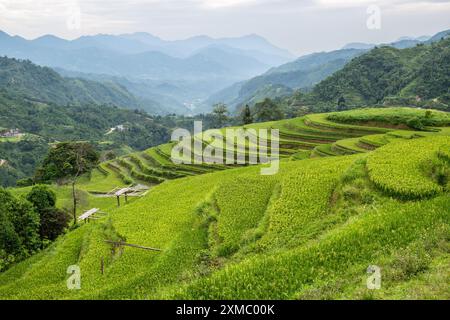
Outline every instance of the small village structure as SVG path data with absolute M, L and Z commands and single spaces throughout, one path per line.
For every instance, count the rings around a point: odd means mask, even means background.
M 23 135 L 19 129 L 17 128 L 13 129 L 0 129 L 0 137 L 5 138 L 10 138 L 19 137 Z

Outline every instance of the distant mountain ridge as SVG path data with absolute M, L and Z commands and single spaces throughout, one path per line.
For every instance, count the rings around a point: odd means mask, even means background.
M 261 75 L 246 81 L 235 84 L 211 96 L 206 102 L 206 104 L 212 104 L 220 102 L 224 102 L 234 108 L 247 104 L 252 104 L 267 97 L 274 98 L 287 96 L 297 89 L 309 89 L 319 82 L 340 69 L 354 57 L 366 52 L 366 50 L 348 49 L 328 52 L 315 53 L 301 57 L 296 60 L 272 69 Z
M 345 45 L 342 49 L 372 49 L 377 46 L 390 46 L 398 49 L 409 48 L 421 43 L 425 44 L 429 44 L 440 40 L 449 36 L 450 34 L 450 30 L 446 30 L 438 33 L 433 36 L 407 37 L 409 36 L 400 37 L 397 41 L 389 43 L 377 44 L 366 43 L 356 42 Z
M 292 59 L 296 57 L 287 50 L 281 49 L 271 44 L 265 39 L 255 34 L 234 38 L 212 38 L 208 36 L 197 36 L 181 40 L 168 41 L 144 32 L 138 32 L 138 33 L 115 35 L 100 34 L 91 36 L 85 36 L 72 40 L 67 40 L 51 35 L 47 35 L 31 40 L 26 40 L 17 36 L 17 40 L 24 40 L 42 46 L 61 49 L 76 50 L 87 48 L 99 48 L 125 54 L 135 54 L 150 51 L 157 51 L 173 57 L 181 58 L 185 58 L 204 48 L 214 45 L 219 46 L 226 46 L 243 51 L 252 52 L 257 55 L 260 53 L 275 57 L 282 57 L 284 61 Z M 272 64 L 266 59 L 256 56 L 255 58 L 266 64 Z
M 422 44 L 430 44 L 450 36 L 450 30 L 446 30 L 438 33 L 434 36 L 408 37 L 403 37 L 394 42 L 387 44 L 350 43 L 339 50 L 315 53 L 303 56 L 293 61 L 271 69 L 265 73 L 249 80 L 236 83 L 212 95 L 204 104 L 208 105 L 220 102 L 226 103 L 234 109 L 243 105 L 258 102 L 266 98 L 282 98 L 290 95 L 290 92 L 300 89 L 304 91 L 307 91 L 336 72 L 340 70 L 353 59 L 378 46 L 386 46 L 399 49 L 410 48 Z
M 149 93 L 141 98 L 161 97 L 161 112 L 190 113 L 189 109 L 185 107 L 195 101 L 205 99 L 210 95 L 236 82 L 241 81 L 262 73 L 275 66 L 288 62 L 294 58 L 292 54 L 271 44 L 263 38 L 256 35 L 250 35 L 238 38 L 228 38 L 214 39 L 203 35 L 183 40 L 167 41 L 146 33 L 139 33 L 119 35 L 106 35 L 84 36 L 71 41 L 48 35 L 30 40 L 0 32 L 0 55 L 22 59 L 28 59 L 39 65 L 56 68 L 68 75 L 75 72 L 79 77 L 88 78 L 91 74 L 125 78 L 132 83 L 137 83 Z M 179 88 L 169 95 L 159 90 L 157 86 L 166 84 Z M 135 87 L 126 87 L 132 92 Z

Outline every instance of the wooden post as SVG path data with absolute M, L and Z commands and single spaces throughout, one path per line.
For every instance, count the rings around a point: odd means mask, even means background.
M 125 203 L 128 203 L 128 195 L 129 194 L 125 193 Z
M 119 208 L 120 206 L 120 196 L 117 196 L 117 204 Z
M 103 276 L 104 272 L 104 259 L 105 258 L 101 257 L 101 273 Z

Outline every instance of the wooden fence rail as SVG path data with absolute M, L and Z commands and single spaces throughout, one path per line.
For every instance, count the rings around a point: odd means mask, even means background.
M 156 248 L 142 246 L 138 245 L 130 244 L 123 242 L 118 242 L 109 240 L 105 240 L 106 243 L 112 244 L 119 247 L 122 246 L 126 246 L 140 249 L 152 251 L 156 251 L 160 252 L 164 250 Z

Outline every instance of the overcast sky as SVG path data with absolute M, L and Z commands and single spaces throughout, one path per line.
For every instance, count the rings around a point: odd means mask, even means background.
M 399 0 L 240 0 L 52 0 L 0 0 L 0 29 L 14 35 L 20 35 L 26 38 L 33 38 L 46 34 L 52 34 L 65 38 L 72 39 L 82 35 L 103 33 L 116 34 L 142 31 L 151 33 L 165 39 L 172 40 L 185 38 L 196 35 L 208 35 L 214 37 L 231 37 L 254 33 L 263 36 L 276 45 L 289 50 L 296 55 L 339 48 L 350 42 L 370 42 L 377 43 L 393 41 L 402 36 L 413 36 L 430 35 L 446 29 L 450 29 L 450 0 L 427 0 L 421 1 Z M 381 29 L 368 29 L 367 22 L 371 15 L 366 12 L 370 5 L 377 5 L 381 11 Z

